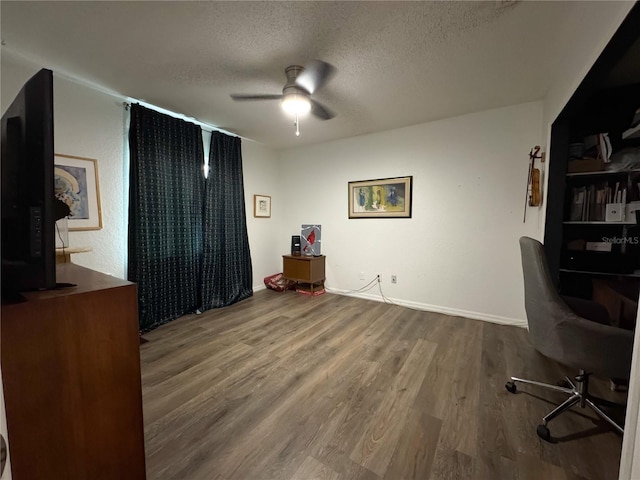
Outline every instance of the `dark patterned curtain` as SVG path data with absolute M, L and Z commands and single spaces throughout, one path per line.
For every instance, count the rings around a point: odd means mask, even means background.
M 200 307 L 200 275 L 201 271 L 204 179 L 203 170 L 204 156 L 200 126 L 132 104 L 129 136 L 130 158 L 130 182 L 128 279 L 138 284 L 140 330 L 147 331 Z
M 205 187 L 203 238 L 202 284 L 201 289 L 203 310 L 229 305 L 252 295 L 252 268 L 246 223 L 241 148 L 241 139 L 216 132 L 212 132 L 209 160 L 209 172 Z

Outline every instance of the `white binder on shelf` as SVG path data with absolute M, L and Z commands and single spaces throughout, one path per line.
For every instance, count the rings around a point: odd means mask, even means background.
M 606 205 L 605 221 L 610 222 L 622 222 L 624 218 L 624 205 L 621 203 L 610 203 Z

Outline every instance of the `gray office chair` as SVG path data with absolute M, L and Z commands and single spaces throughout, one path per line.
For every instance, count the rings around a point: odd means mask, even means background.
M 517 383 L 529 384 L 568 394 L 569 398 L 545 416 L 537 429 L 537 434 L 548 442 L 551 438 L 548 422 L 578 403 L 583 408 L 587 405 L 623 435 L 623 429 L 594 403 L 594 399 L 588 392 L 589 376 L 593 374 L 606 378 L 629 379 L 633 345 L 633 332 L 603 324 L 608 321 L 608 315 L 602 306 L 585 300 L 568 300 L 572 305 L 573 311 L 556 291 L 549 272 L 543 245 L 536 240 L 523 236 L 520 241 L 525 293 L 525 307 L 529 330 L 529 337 L 534 348 L 544 355 L 564 365 L 577 369 L 579 373 L 575 378 L 575 385 L 567 376 L 568 388 L 515 377 L 506 383 L 505 388 L 515 394 Z

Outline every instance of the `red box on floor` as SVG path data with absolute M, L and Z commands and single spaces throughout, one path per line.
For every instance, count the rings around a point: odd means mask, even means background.
M 317 289 L 313 290 L 310 290 L 304 287 L 300 286 L 296 286 L 296 292 L 299 293 L 310 296 L 318 296 L 323 294 L 326 292 L 324 288 Z

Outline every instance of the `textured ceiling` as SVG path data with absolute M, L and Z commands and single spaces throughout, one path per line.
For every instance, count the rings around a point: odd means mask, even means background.
M 136 98 L 280 149 L 354 136 L 543 98 L 554 80 L 553 71 L 567 53 L 566 41 L 580 25 L 579 18 L 590 8 L 590 2 L 271 2 L 8 2 L 0 2 L 3 54 L 17 55 L 104 90 Z M 293 121 L 281 112 L 278 101 L 232 102 L 230 93 L 280 93 L 285 82 L 284 69 L 289 64 L 303 64 L 314 57 L 333 64 L 338 70 L 327 86 L 313 96 L 337 114 L 335 119 L 323 121 L 310 117 L 301 120 L 301 137 L 294 136 Z

